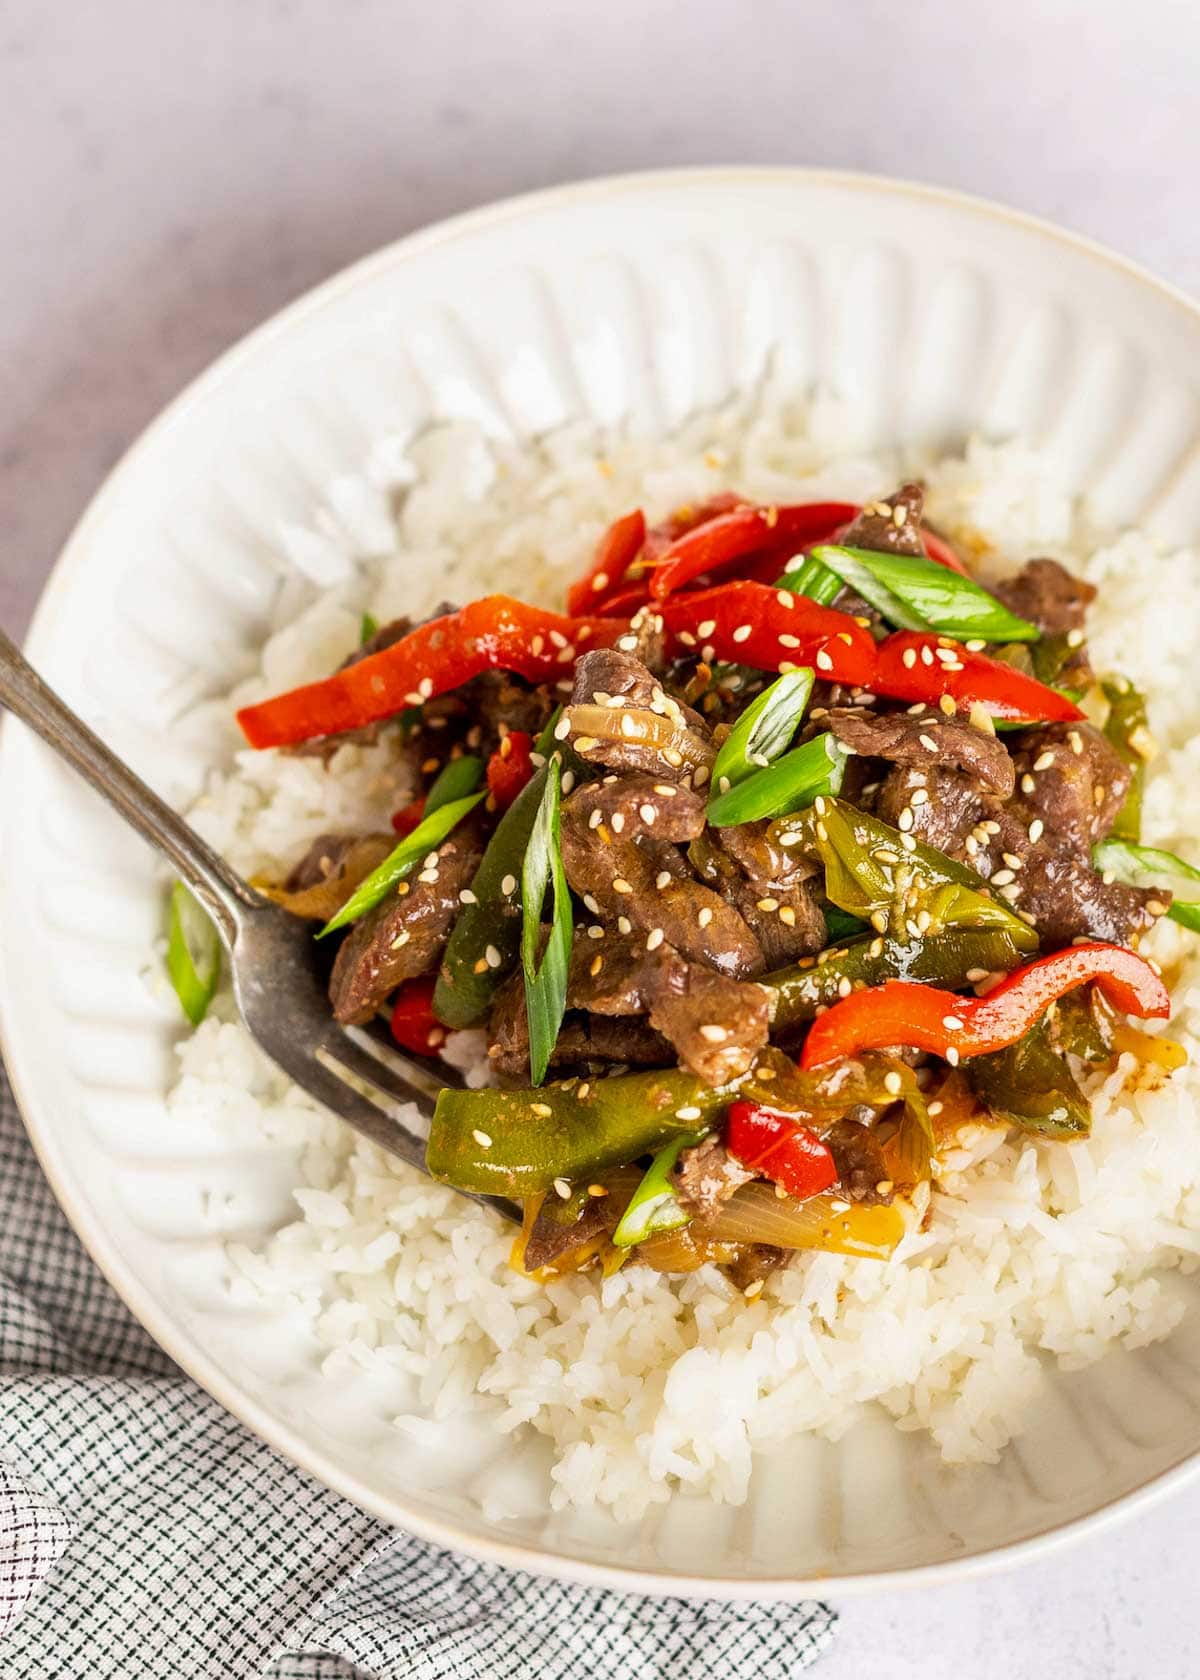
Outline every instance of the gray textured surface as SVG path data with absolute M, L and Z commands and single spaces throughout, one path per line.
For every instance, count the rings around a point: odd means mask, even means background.
M 1192 290 L 1200 285 L 1193 202 L 1200 155 L 1194 92 L 1200 61 L 1200 13 L 1186 0 L 1008 0 L 923 0 L 902 8 L 892 0 L 613 1 L 598 7 L 567 0 L 288 0 L 112 0 L 92 6 L 0 0 L 0 184 L 4 304 L 0 320 L 0 622 L 22 628 L 55 552 L 108 467 L 169 396 L 239 334 L 344 262 L 428 221 L 498 196 L 585 174 L 696 161 L 793 162 L 871 169 L 963 187 L 1043 214 L 1109 242 Z M 1050 1672 L 1059 1680 L 1181 1680 L 1200 1671 L 1200 1610 L 1193 1584 L 1200 1489 L 1037 1568 L 943 1590 L 847 1603 L 835 1652 L 820 1670 L 832 1680 L 1024 1680 Z

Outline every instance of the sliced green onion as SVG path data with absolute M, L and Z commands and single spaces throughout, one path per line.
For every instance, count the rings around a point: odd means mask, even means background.
M 925 557 L 822 544 L 813 550 L 813 558 L 824 564 L 879 611 L 890 624 L 913 630 L 932 630 L 965 640 L 978 639 L 990 642 L 1025 642 L 1038 640 L 1038 628 L 1010 611 L 1003 603 L 969 579 Z
M 431 813 L 428 808 L 422 821 L 359 886 L 341 909 L 315 936 L 320 938 L 359 919 L 383 899 L 427 854 L 436 849 L 451 831 L 485 796 L 482 791 L 441 805 Z
M 425 798 L 424 812 L 427 816 L 444 806 L 467 797 L 478 789 L 484 774 L 484 763 L 479 757 L 464 755 L 448 761 L 431 786 Z
M 186 1017 L 193 1026 L 198 1025 L 205 1015 L 219 983 L 221 962 L 221 949 L 216 927 L 197 899 L 182 882 L 176 882 L 170 895 L 168 937 L 166 964 L 170 980 Z
M 1111 838 L 1097 844 L 1093 849 L 1092 858 L 1094 867 L 1103 873 L 1109 873 L 1128 885 L 1146 887 L 1178 881 L 1195 884 L 1189 897 L 1175 897 L 1167 913 L 1168 918 L 1191 930 L 1200 932 L 1200 870 L 1169 851 Z
M 767 768 L 761 769 L 729 789 L 718 792 L 708 805 L 707 819 L 715 827 L 733 826 L 763 818 L 778 817 L 811 805 L 818 796 L 835 796 L 840 791 L 848 755 L 831 733 L 826 732 L 782 756 Z
M 842 579 L 810 554 L 806 556 L 800 565 L 782 576 L 775 587 L 810 599 L 820 604 L 831 605 L 843 587 Z
M 522 933 L 521 948 L 530 1039 L 531 1083 L 539 1086 L 545 1076 L 566 1007 L 567 978 L 573 937 L 573 921 L 570 894 L 561 855 L 560 834 L 561 770 L 557 757 L 548 762 L 546 784 L 522 865 Z M 549 887 L 553 891 L 551 931 L 539 966 L 537 959 L 544 898 Z
M 683 1135 L 666 1144 L 658 1151 L 637 1187 L 612 1236 L 614 1247 L 630 1247 L 647 1239 L 683 1227 L 692 1218 L 679 1201 L 671 1176 L 682 1150 L 697 1143 L 707 1134 L 702 1131 Z
M 360 646 L 365 645 L 376 635 L 380 627 L 379 622 L 370 612 L 364 612 L 361 617 L 360 626 Z
M 711 789 L 718 791 L 738 784 L 780 756 L 789 745 L 806 709 L 813 686 L 814 674 L 810 668 L 800 668 L 783 674 L 759 694 L 741 715 L 718 752 L 711 774 Z

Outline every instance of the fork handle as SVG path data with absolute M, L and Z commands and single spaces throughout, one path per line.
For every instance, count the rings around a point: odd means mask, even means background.
M 189 825 L 106 746 L 38 675 L 9 636 L 0 628 L 0 702 L 24 722 L 106 800 L 130 826 L 164 855 L 210 913 L 227 948 L 231 950 L 244 914 L 261 905 L 262 900 Z

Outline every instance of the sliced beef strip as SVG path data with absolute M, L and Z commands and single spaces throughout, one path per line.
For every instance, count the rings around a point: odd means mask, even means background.
M 750 928 L 761 947 L 768 971 L 783 966 L 823 949 L 828 933 L 819 900 L 819 885 L 812 864 L 797 853 L 778 846 L 770 839 L 768 822 L 707 831 L 689 849 L 689 860 L 701 879 L 730 903 Z
M 828 710 L 822 724 L 846 747 L 861 756 L 881 759 L 902 767 L 952 769 L 961 772 L 981 788 L 1005 800 L 1012 794 L 1015 783 L 1014 764 L 1003 742 L 993 733 L 984 732 L 960 716 L 947 717 L 937 711 L 914 714 L 904 711 L 877 712 L 840 708 Z
M 400 616 L 383 624 L 336 667 L 339 671 L 349 668 L 378 653 L 385 651 L 409 634 L 414 627 L 414 621 L 406 616 Z M 455 610 L 452 606 L 443 603 L 432 616 L 438 617 Z
M 1014 754 L 1020 811 L 1032 820 L 1040 817 L 1057 842 L 1083 854 L 1108 833 L 1126 796 L 1132 771 L 1099 731 L 1083 721 L 1074 724 L 1052 723 L 1023 733 Z
M 735 977 L 745 977 L 762 971 L 763 957 L 759 943 L 741 916 L 719 894 L 695 882 L 678 847 L 669 841 L 627 838 L 603 822 L 593 828 L 589 819 L 595 807 L 595 784 L 588 784 L 563 803 L 561 822 L 561 851 L 569 883 L 596 917 L 638 930 L 644 937 L 660 930 L 662 938 L 688 958 Z
M 603 764 L 612 770 L 645 772 L 659 780 L 676 783 L 707 780 L 716 751 L 708 728 L 698 714 L 668 694 L 644 663 L 632 654 L 617 648 L 592 650 L 578 662 L 570 703 L 566 712 L 572 745 L 585 761 Z M 593 733 L 606 713 L 626 714 L 618 727 L 624 732 L 613 740 Z
M 611 1197 L 590 1197 L 584 1202 L 578 1218 L 571 1222 L 556 1217 L 556 1196 L 552 1192 L 545 1200 L 534 1221 L 523 1253 L 523 1267 L 529 1273 L 545 1267 L 553 1267 L 559 1259 L 615 1229 Z
M 571 797 L 573 813 L 586 820 L 589 831 L 596 835 L 598 848 L 606 845 L 604 834 L 629 840 L 648 839 L 661 842 L 685 843 L 699 836 L 705 828 L 705 802 L 694 791 L 643 773 L 631 773 L 582 784 Z
M 1062 634 L 1083 627 L 1087 608 L 1097 594 L 1095 586 L 1075 576 L 1053 559 L 1037 558 L 1027 562 L 1015 576 L 990 585 L 991 591 L 1015 613 L 1036 625 L 1044 635 Z
M 296 893 L 321 884 L 337 874 L 353 850 L 361 843 L 363 836 L 358 834 L 329 833 L 321 835 L 313 842 L 282 883 L 281 890 L 287 893 Z
M 1044 949 L 1049 950 L 1083 937 L 1130 946 L 1154 924 L 1171 899 L 1169 892 L 1106 882 L 1090 865 L 1087 855 L 1058 842 L 1048 824 L 1044 836 L 1035 843 L 1028 836 L 1032 814 L 1017 801 L 1008 808 L 990 804 L 963 849 L 963 858 L 989 881 L 1004 873 L 1005 879 L 998 889 L 1015 910 L 1030 918 Z M 1020 861 L 1020 869 L 1013 869 L 1012 858 Z M 1157 912 L 1149 910 L 1151 903 L 1160 906 Z
M 891 1201 L 892 1195 L 883 1150 L 873 1130 L 856 1119 L 845 1117 L 835 1123 L 822 1139 L 832 1152 L 841 1188 L 850 1200 L 871 1204 Z
M 672 1045 L 643 1019 L 573 1013 L 565 1018 L 550 1059 L 555 1067 L 593 1062 L 614 1062 L 635 1065 L 667 1065 L 672 1060 Z M 507 1082 L 525 1085 L 529 1078 L 529 1032 L 523 976 L 519 972 L 510 977 L 497 991 L 489 1023 L 489 1058 L 498 1077 Z
M 460 907 L 459 893 L 470 884 L 482 855 L 484 841 L 482 825 L 469 821 L 460 825 L 437 849 L 437 862 L 407 876 L 386 898 L 352 927 L 338 951 L 331 976 L 330 995 L 336 1020 L 345 1024 L 359 1023 L 373 1016 L 393 989 L 406 980 L 431 972 L 436 966 Z
M 887 499 L 867 502 L 840 539 L 843 545 L 878 552 L 921 556 L 924 552 L 921 536 L 921 519 L 923 507 L 923 491 L 921 485 L 910 482 L 903 485 Z
M 886 775 L 873 796 L 870 809 L 883 821 L 893 826 L 908 826 L 907 811 L 911 817 L 911 832 L 917 840 L 953 856 L 960 855 L 962 847 L 983 815 L 985 801 L 976 784 L 960 772 L 933 767 L 926 769 L 897 766 Z
M 677 1196 L 684 1209 L 694 1216 L 710 1217 L 745 1184 L 750 1182 L 758 1175 L 739 1164 L 716 1137 L 709 1137 L 681 1152 L 673 1177 Z
M 682 1064 L 709 1085 L 720 1085 L 747 1072 L 757 1051 L 767 1042 L 770 1026 L 770 995 L 755 983 L 735 980 L 682 957 L 679 952 L 665 943 L 648 952 L 643 939 L 616 935 L 597 941 L 576 942 L 568 982 L 567 1006 L 607 1016 L 648 1013 L 650 1025 L 669 1041 Z
M 797 1251 L 784 1249 L 771 1244 L 753 1243 L 742 1248 L 736 1259 L 722 1269 L 733 1285 L 743 1293 L 757 1294 L 759 1290 L 755 1286 L 760 1286 L 774 1273 L 788 1266 L 795 1257 Z

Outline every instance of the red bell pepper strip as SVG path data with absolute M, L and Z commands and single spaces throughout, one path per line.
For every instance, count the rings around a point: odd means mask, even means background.
M 768 1177 L 797 1199 L 804 1199 L 828 1189 L 837 1179 L 837 1169 L 831 1152 L 815 1133 L 790 1117 L 750 1101 L 739 1100 L 730 1105 L 726 1118 L 725 1145 L 730 1154 L 745 1166 Z
M 1033 721 L 1075 721 L 1085 716 L 1069 698 L 1008 665 L 930 632 L 899 631 L 888 636 L 875 650 L 876 667 L 870 686 L 878 694 L 911 702 L 924 701 L 935 705 L 942 695 L 950 695 L 963 710 L 979 703 L 993 718 Z
M 487 784 L 496 809 L 506 811 L 535 773 L 531 755 L 533 739 L 526 731 L 510 730 L 501 741 L 499 747 L 489 758 L 486 769 Z
M 572 618 L 532 607 L 503 595 L 492 595 L 419 627 L 390 647 L 320 680 L 239 711 L 237 720 L 252 748 L 279 746 L 359 728 L 456 688 L 487 669 L 511 670 L 534 682 L 570 676 L 576 654 L 593 646 L 610 646 L 629 629 L 626 621 L 613 618 Z
M 645 517 L 640 508 L 614 521 L 601 537 L 590 570 L 567 591 L 567 605 L 569 613 L 578 616 L 595 610 L 598 603 L 621 584 L 627 570 L 640 552 L 646 535 Z
M 446 1029 L 437 1020 L 432 1011 L 432 1000 L 437 976 L 431 975 L 406 982 L 396 994 L 391 1016 L 390 1027 L 393 1038 L 402 1048 L 419 1055 L 435 1055 L 446 1039 Z
M 672 656 L 687 657 L 710 645 L 716 658 L 776 672 L 786 667 L 812 667 L 820 679 L 873 687 L 876 648 L 870 633 L 852 617 L 809 600 L 756 582 L 740 581 L 719 585 L 707 590 L 682 593 L 660 604 Z
M 654 566 L 650 581 L 650 593 L 655 600 L 664 600 L 695 578 L 789 539 L 797 544 L 828 538 L 836 528 L 856 511 L 852 505 L 841 503 L 816 503 L 774 507 L 743 505 L 707 520 L 677 538 Z
M 803 1048 L 801 1065 L 806 1071 L 869 1050 L 902 1044 L 940 1056 L 952 1062 L 1001 1050 L 1023 1036 L 1054 1001 L 1079 985 L 1094 982 L 1117 1011 L 1142 1017 L 1168 1018 L 1171 1002 L 1164 982 L 1146 960 L 1126 948 L 1107 943 L 1089 943 L 1064 949 L 1018 968 L 982 997 L 968 997 L 917 982 L 892 980 L 841 999 L 813 1023 Z
M 629 584 L 608 596 L 594 607 L 593 611 L 604 617 L 631 618 L 640 608 L 648 603 L 650 599 L 648 587 L 644 579 Z
M 413 832 L 424 818 L 426 801 L 422 796 L 393 814 L 390 823 L 398 836 L 404 837 Z

